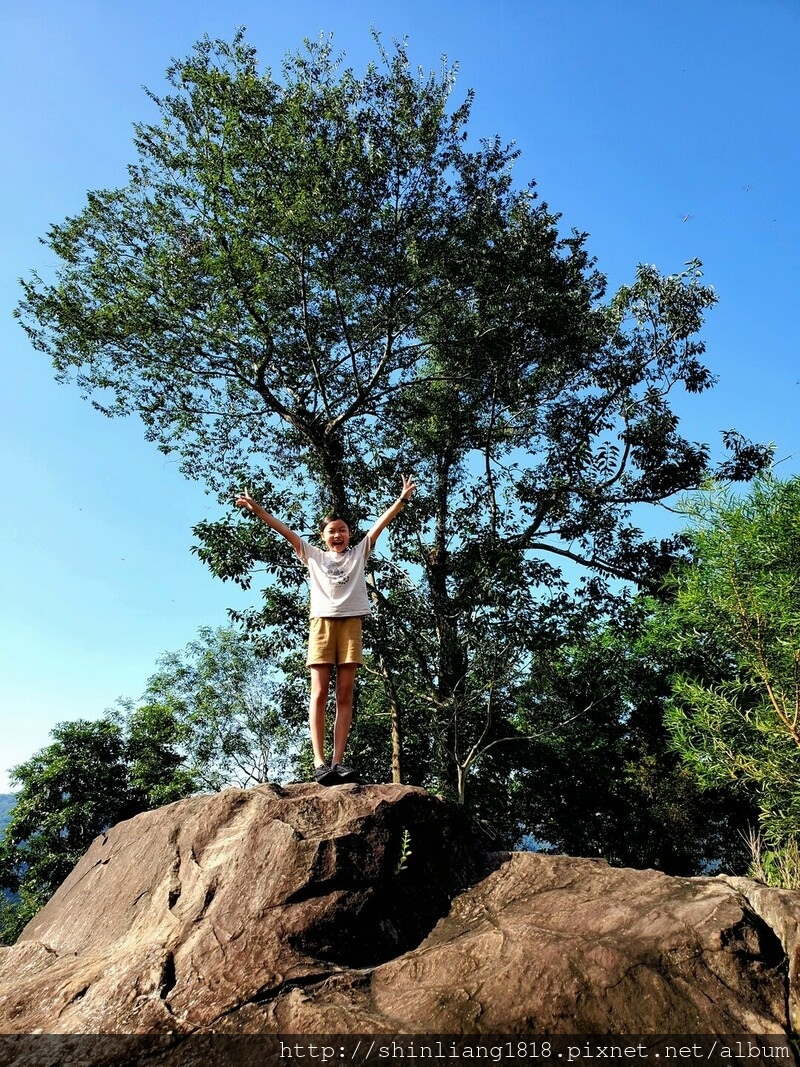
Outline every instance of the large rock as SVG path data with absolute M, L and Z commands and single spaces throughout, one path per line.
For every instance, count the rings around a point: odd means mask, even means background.
M 13 947 L 0 950 L 0 1033 L 113 1033 L 170 1034 L 791 1034 L 800 1028 L 800 894 L 770 890 L 748 879 L 671 878 L 657 872 L 610 868 L 602 862 L 525 853 L 486 854 L 462 811 L 418 789 L 390 786 L 342 786 L 325 789 L 313 785 L 236 790 L 182 801 L 118 825 L 97 839 L 59 891 Z

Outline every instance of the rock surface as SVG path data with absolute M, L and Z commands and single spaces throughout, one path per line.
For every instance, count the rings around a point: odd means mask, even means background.
M 486 853 L 462 811 L 410 786 L 266 786 L 188 799 L 120 824 L 99 838 L 14 947 L 0 949 L 0 1032 L 66 1034 L 788 1034 L 800 1031 L 800 893 L 776 891 L 744 878 L 671 878 L 657 872 L 612 868 L 599 861 L 525 853 Z

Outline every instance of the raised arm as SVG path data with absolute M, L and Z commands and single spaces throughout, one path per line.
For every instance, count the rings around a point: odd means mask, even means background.
M 269 527 L 285 538 L 299 554 L 302 539 L 277 518 L 269 513 L 246 492 L 238 495 L 235 501 L 236 506 L 245 508 L 257 517 Z
M 401 494 L 379 518 L 367 534 L 373 547 L 379 535 L 403 508 L 410 498 L 416 487 L 412 476 L 403 476 L 403 482 Z

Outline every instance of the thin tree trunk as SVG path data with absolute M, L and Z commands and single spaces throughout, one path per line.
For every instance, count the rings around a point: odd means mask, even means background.
M 392 782 L 395 784 L 402 784 L 402 743 L 401 720 L 399 708 L 396 700 L 392 696 L 390 705 L 391 713 L 392 768 Z

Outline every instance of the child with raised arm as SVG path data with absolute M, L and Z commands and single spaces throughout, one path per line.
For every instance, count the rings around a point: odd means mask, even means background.
M 380 534 L 410 499 L 415 487 L 412 477 L 403 476 L 402 493 L 378 519 L 361 542 L 351 547 L 349 525 L 337 514 L 326 514 L 320 525 L 320 536 L 326 547 L 325 552 L 308 543 L 278 519 L 267 512 L 247 493 L 238 495 L 235 505 L 245 508 L 286 539 L 308 569 L 310 593 L 310 629 L 307 662 L 311 677 L 309 722 L 315 767 L 314 778 L 319 784 L 330 785 L 357 780 L 357 772 L 344 764 L 344 753 L 352 722 L 355 675 L 359 665 L 363 664 L 361 622 L 370 612 L 364 571 L 366 561 Z M 336 666 L 336 710 L 331 762 L 325 760 L 325 720 L 331 669 Z

